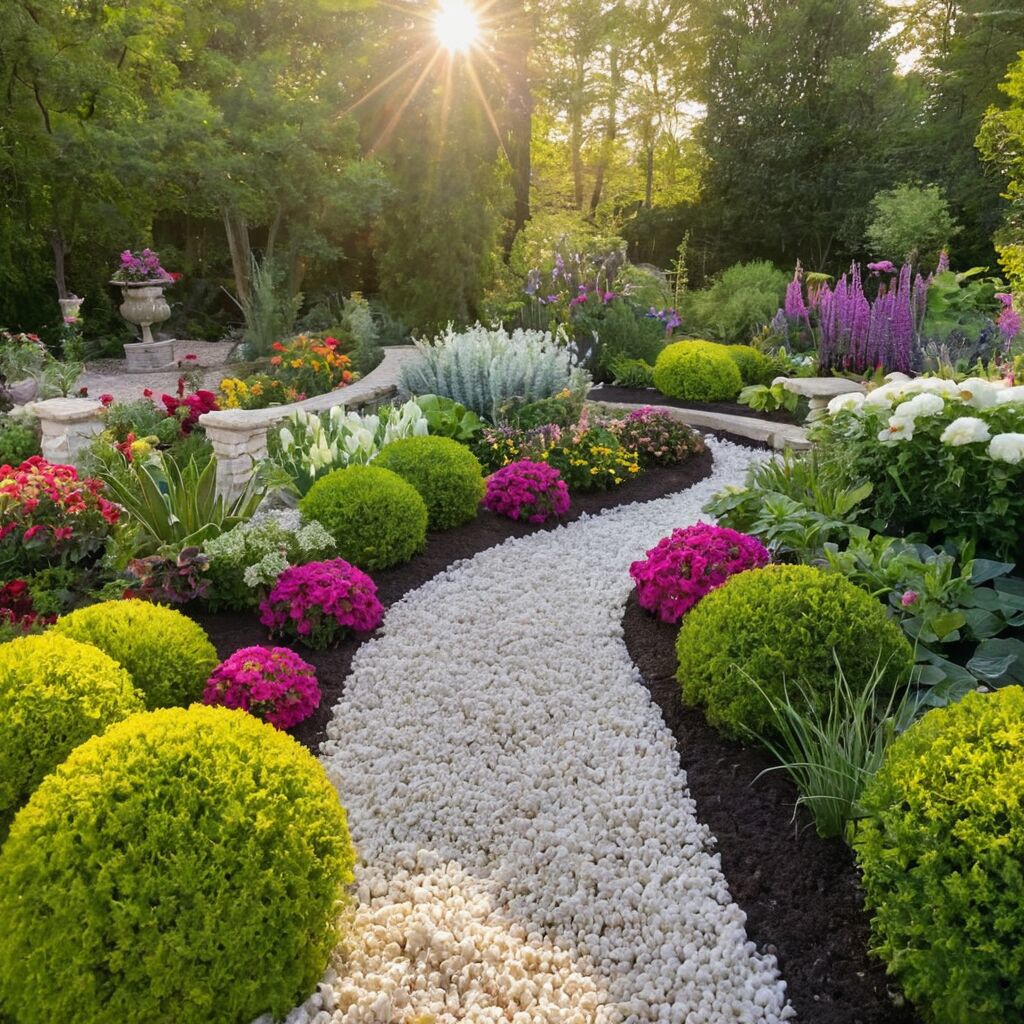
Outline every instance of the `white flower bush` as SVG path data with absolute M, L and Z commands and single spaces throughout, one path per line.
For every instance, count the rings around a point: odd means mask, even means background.
M 915 533 L 936 539 L 971 540 L 1013 556 L 1024 527 L 1024 447 L 1024 389 L 975 377 L 959 382 L 936 377 L 911 378 L 895 374 L 865 396 L 842 395 L 830 402 L 826 412 L 811 428 L 824 457 L 851 486 L 870 481 L 873 489 L 870 502 L 873 521 L 889 524 L 893 532 Z

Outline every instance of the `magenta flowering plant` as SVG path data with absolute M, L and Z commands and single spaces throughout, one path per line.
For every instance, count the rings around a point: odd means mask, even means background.
M 734 574 L 766 565 L 770 559 L 769 551 L 755 538 L 731 529 L 703 523 L 685 528 L 675 530 L 646 553 L 645 559 L 633 562 L 629 572 L 636 585 L 637 601 L 642 608 L 655 613 L 662 622 L 677 622 L 710 591 L 720 586 Z
M 280 729 L 290 728 L 309 717 L 320 704 L 321 694 L 313 667 L 288 648 L 253 646 L 238 650 L 216 668 L 207 682 L 203 696 L 204 704 L 244 710 Z
M 504 466 L 487 478 L 485 495 L 482 503 L 487 509 L 515 520 L 523 520 L 533 523 L 542 523 L 552 516 L 560 517 L 570 509 L 569 491 L 558 469 L 545 463 L 521 459 Z
M 125 250 L 120 254 L 118 267 L 113 275 L 113 280 L 119 282 L 170 282 L 175 280 L 175 276 L 168 272 L 161 266 L 158 254 L 145 247 L 139 254 L 129 250 Z
M 261 621 L 270 631 L 272 636 L 296 638 L 312 649 L 325 648 L 338 641 L 349 631 L 368 632 L 376 628 L 383 619 L 383 608 L 377 597 L 377 587 L 368 575 L 341 558 L 287 568 L 278 577 L 268 596 L 260 603 Z

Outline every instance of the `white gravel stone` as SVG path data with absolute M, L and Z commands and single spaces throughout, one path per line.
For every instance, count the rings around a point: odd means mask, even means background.
M 627 566 L 672 529 L 698 521 L 702 504 L 724 484 L 740 482 L 751 450 L 711 440 L 716 465 L 711 477 L 679 495 L 630 506 L 503 544 L 455 565 L 390 608 L 380 636 L 361 647 L 323 745 L 323 761 L 339 787 L 362 863 L 357 873 L 358 905 L 347 945 L 300 1017 L 335 1024 L 454 1024 L 460 1022 L 668 1024 L 773 1023 L 794 1018 L 773 957 L 758 952 L 745 933 L 745 914 L 732 902 L 709 831 L 699 821 L 670 735 L 629 658 L 622 639 L 621 612 L 631 586 Z

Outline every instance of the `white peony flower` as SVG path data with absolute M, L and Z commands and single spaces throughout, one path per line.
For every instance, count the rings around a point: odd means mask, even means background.
M 991 382 L 980 378 L 970 378 L 957 384 L 957 392 L 959 399 L 977 409 L 984 409 L 996 404 L 998 391 Z
M 959 446 L 987 441 L 991 437 L 987 423 L 976 417 L 959 417 L 951 422 L 942 433 L 940 439 L 942 443 L 953 446 Z
M 922 416 L 927 417 L 936 415 L 942 412 L 945 406 L 943 398 L 939 395 L 927 392 L 922 392 L 895 407 L 894 417 L 913 420 Z
M 909 376 L 901 372 L 892 372 L 884 376 L 885 383 L 903 383 L 912 380 Z
M 1014 465 L 1021 463 L 1024 458 L 1024 433 L 1011 433 L 996 434 L 989 443 L 988 454 L 992 459 Z
M 910 440 L 914 436 L 915 423 L 913 419 L 896 416 L 891 416 L 887 427 L 878 433 L 878 440 L 883 443 Z
M 895 397 L 896 389 L 889 385 L 883 385 L 868 393 L 864 400 L 864 405 L 870 406 L 891 408 Z
M 996 400 L 997 404 L 1024 404 L 1024 384 L 1012 387 L 1006 387 L 998 390 Z
M 838 395 L 829 401 L 827 408 L 829 414 L 834 415 L 841 411 L 858 410 L 865 400 L 865 394 L 858 392 L 852 392 L 844 394 Z

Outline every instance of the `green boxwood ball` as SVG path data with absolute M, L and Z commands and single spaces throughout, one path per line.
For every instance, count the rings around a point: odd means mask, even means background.
M 819 710 L 831 696 L 836 678 L 836 657 L 853 691 L 863 690 L 878 663 L 883 673 L 878 692 L 884 700 L 897 685 L 908 683 L 914 661 L 912 651 L 898 626 L 889 618 L 883 605 L 841 575 L 806 566 L 771 565 L 737 574 L 702 599 L 683 619 L 676 645 L 678 661 L 677 675 L 684 703 L 703 707 L 708 721 L 727 735 L 749 739 L 749 731 L 765 735 L 771 728 L 770 706 L 764 694 L 778 703 L 787 691 L 791 704 L 802 701 L 794 684 L 799 684 Z
M 0 645 L 0 832 L 49 772 L 59 765 L 74 748 L 114 723 L 144 709 L 144 703 L 126 671 L 112 659 L 94 647 L 51 633 L 18 638 Z
M 1024 791 L 1024 689 L 1010 685 L 991 694 L 970 693 L 959 703 L 929 712 L 892 743 L 881 768 L 863 793 L 862 806 L 869 817 L 859 825 L 854 841 L 872 921 L 874 947 L 927 1020 L 940 1024 L 1002 1024 L 1024 1020 Z
M 40 786 L 15 821 L 0 857 L 0 1018 L 9 1014 L 18 1024 L 150 1022 L 246 1024 L 266 1012 L 278 1019 L 313 990 L 337 941 L 337 918 L 353 875 L 354 855 L 339 797 L 316 759 L 292 738 L 242 711 L 196 705 L 134 715 L 77 748 Z
M 667 345 L 657 357 L 653 375 L 655 387 L 667 396 L 686 401 L 733 401 L 744 384 L 737 363 L 729 356 L 726 346 L 704 341 L 683 341 Z
M 182 706 L 201 699 L 206 682 L 219 661 L 216 650 L 203 629 L 194 621 L 179 611 L 137 599 L 107 601 L 80 609 L 59 619 L 54 628 L 63 635 L 99 648 L 127 670 L 136 688 L 142 692 L 148 709 L 170 706 Z
M 725 348 L 726 354 L 735 362 L 740 372 L 743 385 L 769 384 L 772 376 L 772 363 L 766 356 L 750 345 L 730 345 Z
M 334 471 L 317 481 L 299 504 L 304 517 L 320 522 L 336 541 L 338 556 L 365 570 L 380 570 L 406 561 L 424 548 L 428 518 L 427 507 L 417 490 L 394 472 L 374 466 L 353 466 Z
M 393 471 L 414 487 L 422 497 L 427 507 L 429 529 L 447 530 L 469 521 L 476 516 L 485 491 L 485 484 L 481 464 L 467 447 L 449 438 L 432 436 L 419 436 L 397 440 L 385 446 L 375 461 L 375 466 Z

